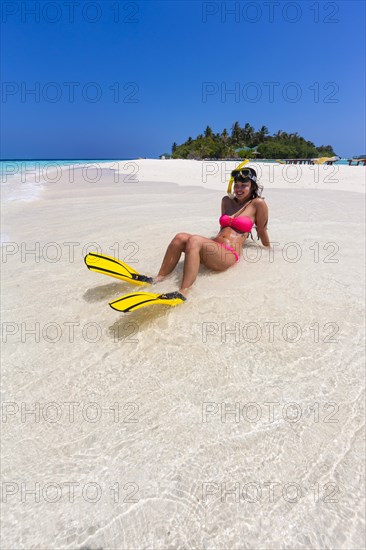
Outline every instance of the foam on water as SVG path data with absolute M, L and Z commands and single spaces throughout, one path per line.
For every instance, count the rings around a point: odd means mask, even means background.
M 49 186 L 56 184 L 67 170 L 69 171 L 69 180 L 72 181 L 75 176 L 75 172 L 79 167 L 98 166 L 108 162 L 114 162 L 109 160 L 82 160 L 78 160 L 50 160 L 44 161 L 40 160 L 28 161 L 18 160 L 0 161 L 0 186 L 1 202 L 4 207 L 6 203 L 19 202 L 30 203 L 36 201 L 40 198 L 43 191 Z M 8 235 L 1 233 L 0 238 L 1 243 L 7 242 L 9 239 Z
M 4 202 L 19 201 L 30 202 L 38 199 L 45 186 L 57 183 L 60 179 L 64 170 L 69 169 L 76 168 L 80 166 L 101 164 L 112 161 L 106 160 L 78 160 L 51 160 L 43 161 L 39 160 L 29 161 L 0 161 L 0 171 L 2 199 Z

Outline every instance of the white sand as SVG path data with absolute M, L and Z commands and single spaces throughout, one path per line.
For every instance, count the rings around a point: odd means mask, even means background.
M 10 202 L 3 206 L 4 230 L 12 244 L 3 244 L 3 324 L 2 398 L 3 548 L 32 549 L 80 548 L 359 549 L 364 545 L 364 414 L 363 325 L 364 291 L 364 167 L 290 167 L 300 169 L 299 181 L 286 181 L 282 166 L 262 165 L 261 183 L 269 206 L 269 237 L 275 245 L 272 258 L 255 240 L 247 243 L 243 261 L 225 273 L 213 274 L 202 269 L 187 303 L 174 309 L 149 307 L 129 315 L 119 315 L 108 306 L 108 301 L 138 288 L 87 271 L 82 259 L 88 245 L 121 258 L 143 273 L 156 274 L 166 247 L 176 232 L 183 231 L 211 236 L 217 232 L 221 198 L 225 193 L 227 180 L 220 162 L 138 160 L 119 164 L 119 174 L 105 166 L 101 178 L 93 184 L 83 179 L 81 169 L 74 184 L 66 169 L 63 180 L 45 186 L 46 189 L 34 203 Z M 176 289 L 182 272 L 182 261 L 171 278 L 155 287 L 158 292 Z M 236 488 L 240 493 L 225 497 L 225 490 Z M 121 178 L 136 171 L 135 182 Z M 33 247 L 40 258 L 24 253 Z M 217 173 L 206 179 L 207 167 Z M 70 483 L 74 482 L 74 498 L 70 496 Z M 236 163 L 222 163 L 229 171 Z M 287 180 L 295 178 L 288 167 Z

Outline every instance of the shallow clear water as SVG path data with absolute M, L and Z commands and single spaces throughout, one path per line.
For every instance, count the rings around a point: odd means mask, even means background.
M 3 461 L 2 469 L 6 500 L 3 504 L 3 545 L 7 548 L 122 548 L 345 549 L 362 548 L 364 540 L 364 471 L 363 262 L 363 208 L 360 193 L 267 189 L 266 198 L 270 207 L 269 234 L 276 246 L 272 258 L 254 242 L 247 242 L 244 260 L 226 273 L 212 273 L 202 270 L 186 304 L 173 309 L 150 307 L 123 317 L 110 309 L 107 302 L 137 288 L 87 271 L 83 263 L 84 247 L 93 242 L 105 253 L 117 255 L 148 276 L 157 271 L 167 244 L 178 230 L 210 236 L 216 231 L 221 192 L 146 183 L 135 188 L 111 183 L 98 190 L 54 189 L 42 200 L 21 206 L 9 203 L 8 220 L 18 250 L 8 250 L 4 264 L 2 399 L 5 404 L 2 428 Z M 169 280 L 156 286 L 157 292 L 176 289 L 183 270 L 181 264 Z M 25 252 L 37 241 L 39 255 Z M 343 212 L 353 212 L 345 229 Z

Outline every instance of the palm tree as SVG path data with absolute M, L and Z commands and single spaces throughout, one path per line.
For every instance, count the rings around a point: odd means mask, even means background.
M 221 140 L 222 138 L 223 143 L 227 143 L 228 139 L 229 139 L 229 135 L 226 128 L 225 127 L 221 135 Z
M 266 126 L 262 126 L 258 133 L 258 137 L 260 141 L 261 142 L 265 141 L 265 139 L 269 132 L 268 133 L 268 128 Z
M 247 146 L 252 140 L 254 136 L 254 128 L 248 123 L 246 123 L 242 132 L 244 141 L 246 141 L 245 142 Z
M 213 136 L 213 132 L 211 128 L 208 125 L 205 130 L 205 133 L 204 134 L 206 138 L 209 138 Z
M 235 122 L 232 127 L 232 130 L 231 137 L 233 145 L 239 146 L 241 139 L 241 128 L 239 122 Z

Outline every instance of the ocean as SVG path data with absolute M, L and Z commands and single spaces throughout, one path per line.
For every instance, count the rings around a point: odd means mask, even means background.
M 70 167 L 68 178 L 71 183 L 74 177 L 74 171 L 81 167 L 85 169 L 84 176 L 88 179 L 88 172 L 92 178 L 91 174 L 96 168 L 101 170 L 104 164 L 108 164 L 108 168 L 113 169 L 113 163 L 116 163 L 115 168 L 118 168 L 117 162 L 133 159 L 58 159 L 38 160 L 21 159 L 17 160 L 4 160 L 0 161 L 0 182 L 1 202 L 3 206 L 7 203 L 12 202 L 31 202 L 37 200 L 45 186 L 57 183 L 60 179 L 66 167 Z M 2 230 L 0 234 L 0 245 L 9 241 L 9 236 Z M 91 183 L 96 180 L 90 179 Z
M 42 160 L 20 159 L 18 160 L 4 160 L 0 161 L 1 200 L 4 202 L 19 200 L 29 202 L 37 199 L 42 190 L 47 183 L 51 184 L 59 181 L 63 169 L 68 166 L 76 168 L 81 166 L 100 167 L 105 163 L 116 163 L 117 170 L 117 162 L 124 161 L 133 159 L 52 159 Z

